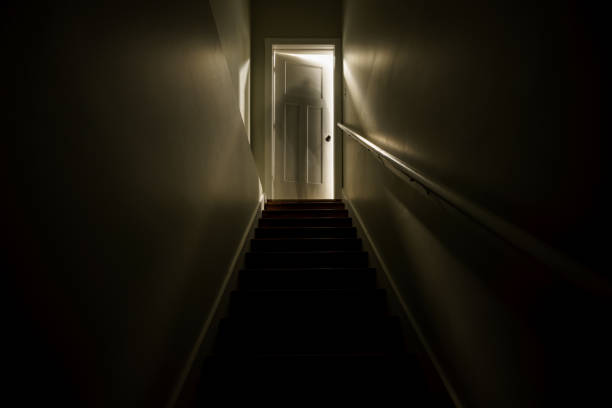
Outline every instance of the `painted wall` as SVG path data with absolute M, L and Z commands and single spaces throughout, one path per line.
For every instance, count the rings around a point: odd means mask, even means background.
M 12 178 L 8 190 L 10 250 L 17 265 L 18 301 L 14 309 L 27 315 L 19 321 L 19 370 L 12 375 L 25 387 L 18 395 L 22 405 L 34 405 L 34 400 L 61 401 L 63 406 L 111 407 L 159 407 L 165 404 L 192 349 L 259 198 L 257 174 L 236 99 L 232 73 L 223 51 L 208 1 L 189 1 L 177 3 L 106 1 L 99 4 L 56 2 L 21 10 L 11 9 L 10 21 L 20 44 L 16 58 L 15 130 L 7 163 Z
M 265 118 L 264 114 L 265 102 L 264 74 L 265 68 L 265 38 L 341 38 L 341 8 L 342 2 L 338 0 L 318 0 L 308 1 L 286 0 L 252 0 L 251 13 L 252 34 L 251 38 L 252 62 L 252 118 L 251 122 L 252 148 L 259 173 L 263 176 L 265 172 Z M 264 190 L 268 191 L 268 186 L 264 185 Z M 262 176 L 262 184 L 266 182 Z
M 344 190 L 361 215 L 401 291 L 466 406 L 483 407 L 540 406 L 556 399 L 567 401 L 584 387 L 583 404 L 595 389 L 587 366 L 597 365 L 606 339 L 600 324 L 610 306 L 609 276 L 605 276 L 603 242 L 598 238 L 603 214 L 602 137 L 600 109 L 598 38 L 596 12 L 563 3 L 493 2 L 461 3 L 440 0 L 428 2 L 396 1 L 345 1 L 343 7 L 344 97 L 344 122 L 423 173 L 570 256 L 587 267 L 583 275 L 570 275 L 544 266 L 458 216 L 451 209 L 407 183 L 347 136 L 344 141 Z
M 251 44 L 250 31 L 250 0 L 210 0 L 210 4 L 215 20 L 222 50 L 226 57 L 231 76 L 234 89 L 234 94 L 250 141 L 250 48 Z

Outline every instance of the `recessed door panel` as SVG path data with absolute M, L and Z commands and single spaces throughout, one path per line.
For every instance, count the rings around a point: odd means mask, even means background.
M 296 182 L 298 179 L 298 167 L 299 159 L 298 155 L 299 149 L 299 121 L 300 117 L 299 110 L 299 105 L 295 104 L 285 104 L 284 113 L 284 152 L 283 156 L 284 180 L 286 182 Z
M 321 184 L 322 182 L 323 161 L 322 146 L 323 140 L 322 124 L 323 108 L 308 106 L 307 109 L 307 182 L 311 184 Z

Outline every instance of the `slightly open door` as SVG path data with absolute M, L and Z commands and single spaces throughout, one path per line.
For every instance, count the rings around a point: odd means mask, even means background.
M 275 198 L 298 198 L 305 199 L 333 197 L 333 85 L 333 55 L 329 53 L 318 53 L 312 54 L 304 53 L 274 52 L 274 161 L 273 178 Z

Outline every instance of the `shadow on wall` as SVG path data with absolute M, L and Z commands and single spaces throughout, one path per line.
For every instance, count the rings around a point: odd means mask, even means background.
M 392 171 L 373 155 L 351 139 L 345 139 L 345 163 L 353 169 L 345 174 L 345 191 L 366 223 L 367 228 L 421 329 L 460 395 L 466 406 L 534 406 L 552 400 L 560 383 L 568 387 L 577 385 L 578 377 L 573 374 L 595 362 L 593 356 L 570 354 L 568 350 L 584 349 L 584 338 L 594 339 L 590 346 L 603 345 L 603 329 L 596 322 L 605 320 L 605 298 L 566 281 L 563 276 L 546 268 L 474 224 Z
M 232 95 L 233 85 L 208 1 L 192 1 L 158 4 L 143 2 L 48 2 L 34 6 L 29 3 L 9 19 L 16 30 L 14 38 L 19 41 L 15 78 L 16 124 L 9 157 L 12 216 L 10 233 L 15 245 L 12 255 L 18 266 L 17 308 L 29 316 L 19 322 L 19 375 L 13 375 L 26 389 L 18 394 L 22 405 L 35 406 L 39 399 L 61 401 L 64 406 L 111 407 L 160 407 L 167 401 L 197 339 L 258 200 L 257 174 L 236 100 Z
M 548 406 L 571 401 L 583 406 L 598 393 L 592 367 L 606 368 L 600 358 L 611 339 L 601 328 L 611 301 L 606 242 L 600 238 L 607 212 L 604 198 L 601 65 L 603 10 L 574 2 L 483 1 L 466 5 L 447 0 L 425 2 L 343 1 L 344 104 L 343 122 L 420 172 L 585 265 L 585 273 L 572 275 L 549 268 L 462 218 L 442 203 L 409 186 L 353 140 L 344 136 L 344 191 L 357 209 L 426 337 L 439 357 L 466 406 L 475 407 Z M 605 283 L 593 288 L 585 282 L 595 280 Z

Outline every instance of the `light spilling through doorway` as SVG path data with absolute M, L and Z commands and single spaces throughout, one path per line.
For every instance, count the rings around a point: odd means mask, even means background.
M 272 59 L 272 79 L 271 83 L 272 107 L 271 150 L 272 198 L 300 198 L 313 199 L 334 197 L 334 157 L 335 153 L 334 132 L 334 46 L 294 46 L 273 46 Z

